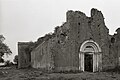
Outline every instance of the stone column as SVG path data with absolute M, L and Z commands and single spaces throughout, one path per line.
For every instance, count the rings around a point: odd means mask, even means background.
M 98 52 L 95 52 L 93 56 L 93 72 L 100 71 L 102 70 L 102 53 Z
M 80 52 L 79 55 L 79 69 L 80 71 L 84 71 L 84 52 Z

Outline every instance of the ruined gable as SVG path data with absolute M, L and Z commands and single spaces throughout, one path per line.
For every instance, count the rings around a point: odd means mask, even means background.
M 79 11 L 71 11 L 66 14 L 68 14 L 67 19 L 69 20 L 67 20 L 69 24 L 70 28 L 70 38 L 73 44 L 74 41 L 74 44 L 72 46 L 74 45 L 76 50 L 74 51 L 77 51 L 78 50 L 80 45 L 78 44 L 81 44 L 86 40 L 92 39 L 93 40 L 99 44 L 102 49 L 102 53 L 104 54 L 101 54 L 106 56 L 105 58 L 103 55 L 103 63 L 104 65 L 102 66 L 110 65 L 109 60 L 109 37 L 108 39 L 109 35 L 109 32 L 107 27 L 105 26 L 103 14 L 102 15 L 101 11 L 99 11 L 96 9 L 92 9 L 91 12 L 91 17 L 88 17 L 83 13 Z M 71 51 L 74 54 L 77 52 Z

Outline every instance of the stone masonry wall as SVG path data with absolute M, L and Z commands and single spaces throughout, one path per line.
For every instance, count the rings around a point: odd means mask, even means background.
M 54 37 L 50 38 L 48 38 L 44 41 L 40 41 L 43 42 L 39 44 L 31 53 L 31 65 L 35 68 L 46 68 L 50 70 L 53 69 L 56 71 L 62 71 L 79 70 L 79 54 L 81 45 L 84 41 L 88 40 L 92 40 L 99 44 L 100 47 L 102 51 L 102 64 L 103 70 L 115 67 L 117 64 L 118 57 L 116 57 L 117 52 L 116 51 L 116 44 L 111 43 L 111 39 L 109 33 L 109 31 L 105 24 L 103 14 L 98 10 L 93 8 L 92 10 L 91 8 L 91 15 L 90 17 L 86 16 L 83 12 L 79 11 L 73 11 L 71 10 L 66 13 L 66 21 L 63 25 L 56 27 L 54 33 Z M 22 61 L 24 63 L 20 65 L 28 66 L 26 65 L 28 64 L 24 62 L 27 58 L 27 57 L 24 50 L 27 45 L 23 45 L 19 44 L 18 46 L 19 50 L 19 54 L 21 59 L 19 59 L 21 64 Z M 21 55 L 22 54 L 24 55 Z
M 18 42 L 18 68 L 24 68 L 29 67 L 31 63 L 30 58 L 30 54 L 26 52 L 26 50 L 29 44 L 29 41 L 28 43 L 26 42 Z
M 78 56 L 79 54 L 79 50 L 82 43 L 87 40 L 91 39 L 98 43 L 102 50 L 102 65 L 103 69 L 112 68 L 110 67 L 115 67 L 114 63 L 115 57 L 113 57 L 114 52 L 110 54 L 110 48 L 109 31 L 107 27 L 105 26 L 103 14 L 99 11 L 96 9 L 92 9 L 91 12 L 91 17 L 88 17 L 83 13 L 79 11 L 68 11 L 67 14 L 67 22 L 64 24 L 68 24 L 59 28 L 58 34 L 65 34 L 65 32 L 63 32 L 63 28 L 68 28 L 67 33 L 67 38 L 63 43 L 61 40 L 62 37 L 60 36 L 58 36 L 58 42 L 60 38 L 60 42 L 62 43 L 56 44 L 55 50 L 56 50 L 56 54 L 57 58 L 55 59 L 56 67 L 64 68 L 65 67 L 67 69 L 71 69 L 78 70 L 79 62 Z M 56 48 L 58 47 L 58 49 L 56 49 Z M 111 64 L 112 63 L 114 64 Z
M 54 66 L 53 56 L 50 50 L 50 49 L 52 45 L 51 46 L 52 42 L 52 39 L 51 39 L 47 41 L 44 41 L 38 46 L 34 49 L 33 50 L 31 53 L 31 66 L 34 68 L 38 68 L 51 71 L 53 70 Z

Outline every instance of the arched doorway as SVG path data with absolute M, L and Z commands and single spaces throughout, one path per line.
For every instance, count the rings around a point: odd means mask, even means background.
M 80 48 L 79 59 L 79 70 L 84 71 L 94 72 L 99 71 L 101 70 L 102 66 L 101 67 L 102 62 L 102 58 L 101 49 L 97 43 L 95 41 L 91 40 L 88 40 L 84 42 L 83 43 Z

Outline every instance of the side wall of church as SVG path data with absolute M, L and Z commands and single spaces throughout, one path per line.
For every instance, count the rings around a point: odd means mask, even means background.
M 50 71 L 52 71 L 54 67 L 53 56 L 50 50 L 51 45 L 52 47 L 51 43 L 52 45 L 52 40 L 51 39 L 47 41 L 44 41 L 34 49 L 31 53 L 31 66 L 34 68 L 38 68 Z

